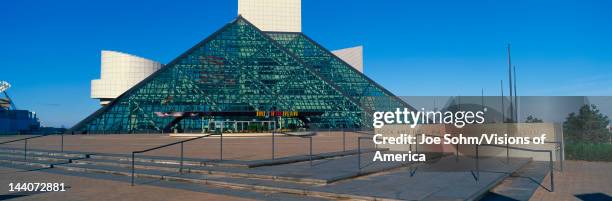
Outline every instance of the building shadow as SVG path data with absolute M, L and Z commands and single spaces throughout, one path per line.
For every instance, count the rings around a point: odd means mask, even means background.
M 587 194 L 578 194 L 574 196 L 584 201 L 612 201 L 612 197 L 609 196 L 609 195 L 602 193 L 591 193 Z
M 491 192 L 489 192 L 479 201 L 520 201 L 506 196 Z

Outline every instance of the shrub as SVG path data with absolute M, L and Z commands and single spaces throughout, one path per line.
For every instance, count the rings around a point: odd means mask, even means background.
M 565 153 L 566 159 L 571 160 L 576 160 L 597 161 L 612 161 L 612 144 L 606 144 L 600 143 L 598 144 L 581 142 L 583 143 L 571 143 L 565 145 Z

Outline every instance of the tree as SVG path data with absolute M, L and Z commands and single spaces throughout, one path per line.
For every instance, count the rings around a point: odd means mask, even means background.
M 564 135 L 568 141 L 573 142 L 605 143 L 609 141 L 609 137 L 610 133 L 606 127 L 610 122 L 607 116 L 601 114 L 595 105 L 584 105 L 579 110 L 578 114 L 570 113 L 566 120 L 563 124 L 564 131 Z
M 533 115 L 530 115 L 526 118 L 525 123 L 543 123 L 543 120 L 532 116 Z

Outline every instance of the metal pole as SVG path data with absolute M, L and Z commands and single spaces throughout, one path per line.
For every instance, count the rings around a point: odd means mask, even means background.
M 560 164 L 561 168 L 561 172 L 565 171 L 564 170 L 564 142 L 563 133 L 561 133 L 561 138 L 560 147 L 561 145 L 560 152 L 560 160 L 561 160 Z
M 275 158 L 275 135 L 274 137 L 275 131 L 272 131 L 272 160 L 276 159 Z
M 476 180 L 478 181 L 480 176 L 479 161 L 479 145 L 476 145 L 476 164 L 477 174 L 477 178 Z
M 518 122 L 518 118 L 519 120 L 518 113 L 518 106 L 519 108 L 518 101 L 518 95 L 516 90 L 517 86 L 516 77 L 516 66 L 513 66 L 513 72 L 514 90 L 514 107 L 515 111 L 514 112 L 515 118 L 515 122 L 519 123 Z
M 504 101 L 503 84 L 503 80 L 500 80 L 501 97 L 501 104 L 502 118 L 501 122 L 502 124 L 505 123 L 505 112 Z
M 131 166 L 132 164 L 131 171 L 131 186 L 134 186 L 134 176 L 135 168 L 134 166 L 135 154 L 136 153 L 132 152 L 132 157 Z
M 508 69 L 509 83 L 510 101 L 510 114 L 511 122 L 514 123 L 514 116 L 513 99 L 513 92 L 512 85 L 513 87 L 512 77 L 512 73 L 511 68 L 512 70 L 511 57 L 510 45 L 509 43 L 507 48 L 508 52 Z
M 25 139 L 24 142 L 24 160 L 28 161 L 27 160 L 27 139 Z
M 358 170 L 362 169 L 361 168 L 361 148 L 360 137 L 358 137 Z
M 419 144 L 418 139 L 416 140 L 416 143 L 415 143 L 415 153 L 418 153 L 418 144 Z M 418 137 L 417 137 L 418 138 Z
M 223 160 L 223 132 L 220 132 L 220 160 Z
M 506 163 L 509 164 L 509 145 L 507 142 L 506 147 L 506 152 L 507 158 Z
M 185 143 L 181 142 L 180 155 L 180 167 L 179 172 L 182 173 L 183 171 L 183 164 L 184 148 L 184 144 Z
M 459 159 L 459 145 L 457 142 L 456 147 L 456 163 Z
M 64 135 L 62 132 L 61 137 L 61 152 L 64 152 Z
M 554 192 L 554 176 L 553 159 L 553 154 L 551 150 L 549 153 L 550 160 L 549 164 L 551 183 L 551 192 Z
M 312 141 L 313 143 L 311 135 L 309 138 L 310 142 L 310 146 L 309 150 L 310 158 L 309 157 L 310 161 L 310 166 L 312 166 L 312 154 L 313 156 L 312 151 L 313 153 L 312 149 L 313 151 L 312 147 L 313 147 Z
M 342 128 L 343 142 L 343 152 L 346 151 L 346 136 L 344 128 Z

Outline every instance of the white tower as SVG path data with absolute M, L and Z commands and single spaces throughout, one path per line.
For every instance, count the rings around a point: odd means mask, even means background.
M 240 15 L 252 23 L 257 27 L 263 31 L 292 32 L 301 32 L 301 0 L 238 0 L 238 14 Z
M 99 99 L 101 105 L 105 105 L 150 75 L 162 67 L 161 63 L 143 58 L 132 55 L 114 51 L 102 51 L 101 62 L 101 79 L 92 80 L 91 85 L 91 97 L 95 99 Z

